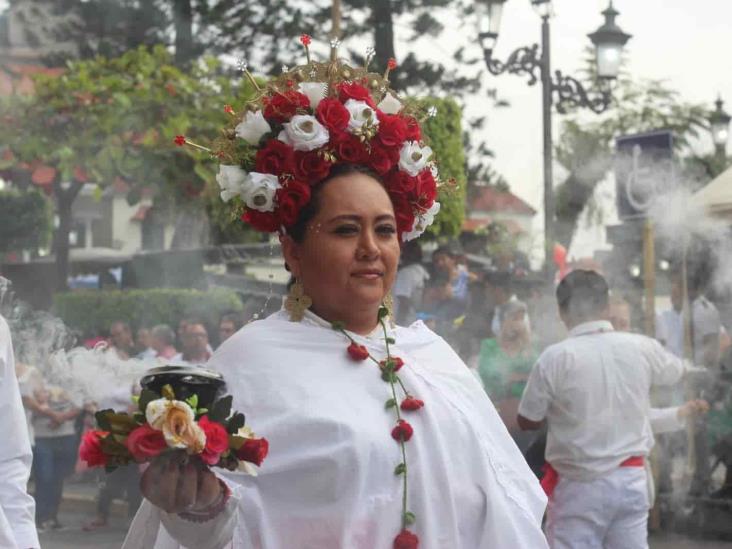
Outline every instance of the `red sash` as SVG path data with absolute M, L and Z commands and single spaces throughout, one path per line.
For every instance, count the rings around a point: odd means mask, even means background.
M 559 481 L 559 473 L 554 469 L 550 463 L 546 462 L 542 467 L 543 475 L 540 481 L 540 483 L 546 494 L 550 498 L 551 498 Z M 621 463 L 619 467 L 644 467 L 645 461 L 644 456 L 632 456 Z

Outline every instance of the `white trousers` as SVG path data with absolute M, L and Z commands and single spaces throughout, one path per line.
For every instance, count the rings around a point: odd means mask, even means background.
M 648 549 L 647 534 L 647 524 L 649 505 L 645 468 L 641 467 L 622 467 L 592 481 L 579 481 L 561 478 L 548 505 L 546 528 L 546 534 L 551 549 Z

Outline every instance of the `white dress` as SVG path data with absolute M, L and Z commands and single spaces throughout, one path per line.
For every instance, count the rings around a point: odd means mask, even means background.
M 355 362 L 347 354 L 348 339 L 310 312 L 301 323 L 290 322 L 283 310 L 264 320 L 249 324 L 222 345 L 207 365 L 224 374 L 236 409 L 247 415 L 247 425 L 270 442 L 270 451 L 257 477 L 220 471 L 234 493 L 226 510 L 216 518 L 199 525 L 161 511 L 145 501 L 133 522 L 123 548 L 192 549 L 390 549 L 400 528 L 402 481 L 393 472 L 400 459 L 400 447 L 389 435 L 395 424 L 394 410 L 384 408 L 391 392 L 373 361 Z M 461 360 L 441 338 L 419 322 L 389 333 L 397 340 L 391 352 L 406 362 L 399 374 L 409 392 L 426 403 L 422 410 L 403 413 L 414 428 L 414 437 L 406 443 L 409 487 L 409 508 L 417 517 L 410 529 L 420 537 L 419 549 L 541 549 L 547 547 L 540 525 L 547 499 L 482 388 Z M 385 356 L 383 332 L 376 331 L 369 337 L 353 336 L 377 358 Z

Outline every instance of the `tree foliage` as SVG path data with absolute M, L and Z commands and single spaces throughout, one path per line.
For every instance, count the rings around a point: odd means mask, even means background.
M 20 191 L 16 189 L 0 191 L 0 249 L 0 253 L 25 250 L 35 251 L 39 248 L 48 244 L 51 227 L 51 207 L 48 200 L 38 191 Z

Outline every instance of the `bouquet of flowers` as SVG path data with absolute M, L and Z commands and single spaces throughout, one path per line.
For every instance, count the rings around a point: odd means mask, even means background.
M 122 465 L 147 462 L 165 452 L 183 452 L 198 459 L 207 466 L 214 466 L 256 474 L 256 470 L 252 465 L 260 466 L 269 451 L 267 439 L 256 437 L 252 431 L 245 426 L 245 416 L 241 413 L 231 411 L 233 397 L 227 396 L 212 401 L 208 408 L 200 407 L 198 395 L 194 394 L 183 400 L 177 400 L 173 387 L 167 384 L 162 387 L 161 395 L 147 388 L 137 397 L 133 397 L 139 408 L 133 413 L 117 412 L 111 409 L 100 410 L 95 416 L 99 429 L 87 432 L 83 437 L 79 452 L 80 457 L 91 467 L 102 466 L 109 472 Z

